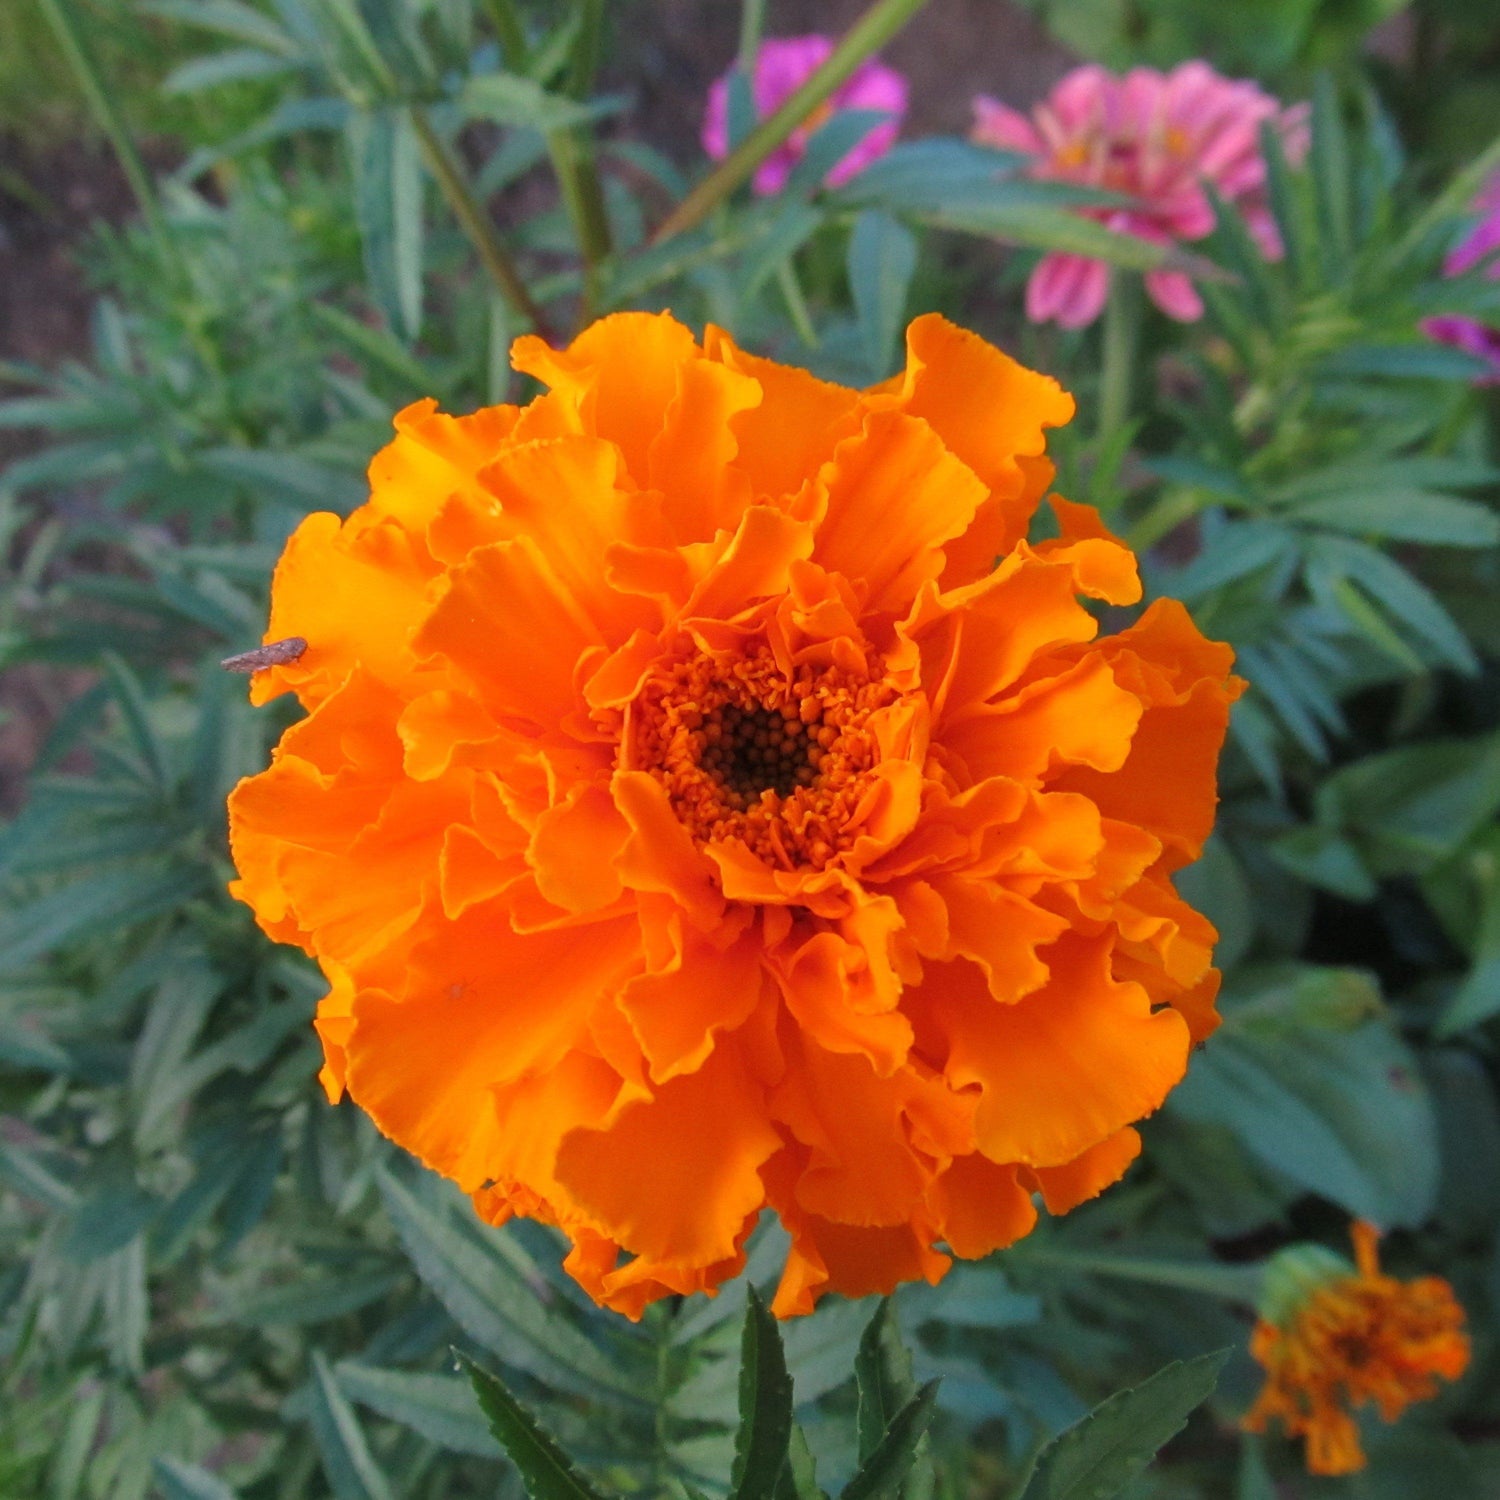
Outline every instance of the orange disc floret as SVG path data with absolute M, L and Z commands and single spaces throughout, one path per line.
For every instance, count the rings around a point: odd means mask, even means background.
M 317 1015 L 330 1097 L 347 1091 L 389 1136 L 459 1184 L 491 1221 L 522 1213 L 557 1225 L 574 1243 L 567 1266 L 595 1298 L 634 1317 L 655 1297 L 711 1289 L 743 1265 L 746 1236 L 768 1206 L 792 1235 L 776 1311 L 807 1312 L 823 1292 L 887 1291 L 1027 1234 L 1040 1199 L 1061 1213 L 1118 1178 L 1139 1150 L 1133 1123 L 1158 1108 L 1215 1022 L 1211 927 L 1172 886 L 1213 826 L 1216 760 L 1237 684 L 1228 648 L 1206 641 L 1175 602 L 1157 602 L 1129 629 L 1103 640 L 1084 598 L 1130 606 L 1141 594 L 1134 558 L 1089 509 L 1053 497 L 1061 537 L 1032 546 L 1027 529 L 1051 479 L 1044 434 L 1074 412 L 1059 386 L 936 316 L 912 324 L 904 373 L 864 393 L 753 356 L 711 327 L 701 344 L 668 315 L 624 314 L 599 321 L 563 351 L 523 338 L 514 363 L 551 389 L 528 406 L 446 418 L 425 401 L 396 417 L 397 438 L 371 465 L 371 500 L 346 520 L 310 515 L 289 542 L 274 577 L 269 638 L 303 637 L 307 650 L 252 679 L 256 702 L 293 691 L 308 712 L 230 802 L 236 890 L 271 935 L 314 954 L 331 984 Z
M 1446 1280 L 1433 1276 L 1405 1282 L 1379 1272 L 1376 1248 L 1378 1232 L 1369 1223 L 1357 1222 L 1352 1229 L 1357 1264 L 1353 1265 L 1317 1247 L 1294 1247 L 1274 1259 L 1269 1272 L 1267 1303 L 1251 1337 L 1250 1353 L 1267 1371 L 1266 1385 L 1243 1421 L 1248 1430 L 1262 1432 L 1273 1418 L 1279 1419 L 1288 1434 L 1305 1438 L 1307 1468 L 1314 1474 L 1339 1475 L 1362 1470 L 1366 1461 L 1352 1409 L 1372 1403 L 1385 1423 L 1394 1421 L 1408 1405 L 1437 1395 L 1437 1377 L 1455 1381 L 1466 1369 L 1470 1353 L 1463 1310 Z

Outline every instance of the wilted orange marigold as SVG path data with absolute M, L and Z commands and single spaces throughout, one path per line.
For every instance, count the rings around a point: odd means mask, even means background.
M 1078 595 L 1121 606 L 1140 598 L 1135 559 L 1088 508 L 1053 499 L 1061 537 L 1029 545 L 1026 530 L 1051 478 L 1043 430 L 1070 420 L 1074 402 L 1054 383 L 934 315 L 911 325 L 904 373 L 861 393 L 749 354 L 712 327 L 701 345 L 669 315 L 623 314 L 597 322 L 564 351 L 522 338 L 513 363 L 551 388 L 534 402 L 450 418 L 421 401 L 396 417 L 397 438 L 371 464 L 372 499 L 350 517 L 308 516 L 275 572 L 269 638 L 305 637 L 305 655 L 254 677 L 255 702 L 292 690 L 309 712 L 230 802 L 236 887 L 268 933 L 316 956 L 332 986 L 317 1015 L 331 1097 L 346 1089 L 388 1135 L 466 1190 L 491 1222 L 519 1213 L 557 1224 L 574 1243 L 567 1267 L 598 1301 L 634 1316 L 658 1296 L 712 1288 L 743 1266 L 746 1236 L 769 1204 L 792 1236 L 775 1310 L 805 1313 L 827 1289 L 857 1296 L 944 1273 L 951 1255 L 978 1257 L 1029 1232 L 1035 1193 L 1063 1212 L 1119 1177 L 1140 1147 L 1132 1124 L 1158 1107 L 1215 1021 L 1211 925 L 1176 896 L 1171 874 L 1198 854 L 1215 812 L 1215 765 L 1236 683 L 1229 648 L 1206 641 L 1175 602 L 1156 602 L 1133 627 L 1106 639 Z
M 1267 1370 L 1267 1383 L 1245 1419 L 1247 1429 L 1263 1432 L 1271 1418 L 1279 1418 L 1289 1435 L 1305 1437 L 1307 1467 L 1313 1474 L 1338 1475 L 1361 1470 L 1367 1463 L 1351 1408 L 1373 1402 L 1383 1421 L 1393 1422 L 1408 1405 L 1437 1394 L 1437 1376 L 1455 1381 L 1468 1366 L 1469 1342 L 1463 1331 L 1464 1313 L 1447 1281 L 1435 1276 L 1404 1282 L 1379 1272 L 1376 1228 L 1362 1221 L 1352 1226 L 1356 1266 L 1318 1247 L 1297 1247 L 1274 1260 L 1268 1276 L 1268 1304 L 1252 1335 L 1250 1353 Z

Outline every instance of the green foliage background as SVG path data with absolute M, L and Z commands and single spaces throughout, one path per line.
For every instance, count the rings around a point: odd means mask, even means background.
M 1500 565 L 1495 400 L 1474 360 L 1426 340 L 1420 320 L 1446 310 L 1500 322 L 1500 282 L 1440 275 L 1479 180 L 1500 158 L 1472 58 L 1497 40 L 1438 0 L 1414 9 L 1442 64 L 1419 79 L 1361 53 L 1365 29 L 1399 6 L 1283 0 L 1237 9 L 1074 0 L 1039 7 L 1063 38 L 1120 65 L 1196 52 L 1315 103 L 1307 168 L 1273 160 L 1273 201 L 1288 255 L 1267 266 L 1232 213 L 1198 249 L 1219 268 L 1201 325 L 1171 326 L 1143 306 L 1136 276 L 1161 252 L 1108 238 L 1067 210 L 1082 196 L 997 175 L 997 155 L 944 139 L 909 142 L 837 192 L 818 183 L 870 121 L 835 116 L 782 196 L 733 200 L 658 247 L 645 235 L 697 176 L 631 135 L 629 97 L 595 97 L 589 75 L 600 5 L 512 7 L 454 0 L 141 0 L 82 30 L 129 126 L 169 134 L 178 168 L 155 181 L 146 216 L 86 247 L 98 285 L 89 358 L 54 371 L 6 365 L 0 424 L 46 438 L 0 474 L 0 666 L 71 670 L 82 687 L 45 742 L 21 813 L 0 832 L 0 1496 L 103 1500 L 434 1500 L 521 1492 L 451 1351 L 495 1372 L 531 1412 L 596 1485 L 624 1493 L 747 1495 L 760 1480 L 734 1453 L 744 1396 L 796 1433 L 782 1482 L 804 1497 L 869 1465 L 885 1428 L 867 1415 L 884 1380 L 891 1414 L 940 1377 L 930 1428 L 913 1427 L 893 1494 L 1064 1495 L 1081 1437 L 1042 1447 L 1116 1386 L 1137 1386 L 1101 1430 L 1175 1431 L 1204 1366 L 1138 1385 L 1167 1362 L 1232 1349 L 1215 1396 L 1128 1496 L 1483 1500 L 1500 1492 L 1500 1090 Z M 490 1231 L 453 1194 L 315 1088 L 314 969 L 265 941 L 225 891 L 224 795 L 265 760 L 286 714 L 249 708 L 216 661 L 259 640 L 271 565 L 308 509 L 352 509 L 393 410 L 423 394 L 457 410 L 520 394 L 505 356 L 526 315 L 486 271 L 463 205 L 477 203 L 550 324 L 565 331 L 589 308 L 665 307 L 833 378 L 866 384 L 894 369 L 905 319 L 936 307 L 1060 375 L 1082 412 L 1058 443 L 1061 492 L 1095 502 L 1144 555 L 1150 592 L 1184 598 L 1206 633 L 1232 641 L 1254 689 L 1236 709 L 1219 834 L 1185 883 L 1221 929 L 1225 1023 L 1159 1117 L 1126 1184 L 1000 1256 L 896 1297 L 910 1358 L 862 1306 L 835 1300 L 782 1331 L 792 1392 L 752 1348 L 745 1285 L 629 1323 L 596 1310 L 560 1272 L 553 1236 L 528 1223 Z M 1353 1481 L 1308 1481 L 1292 1448 L 1235 1433 L 1257 1379 L 1243 1349 L 1266 1255 L 1299 1238 L 1342 1247 L 1351 1215 L 1384 1225 L 1394 1269 L 1448 1275 L 1469 1310 L 1476 1354 L 1467 1379 L 1393 1428 L 1370 1431 L 1371 1470 Z M 1020 324 L 1018 282 L 1039 247 L 1106 253 L 1120 264 L 1107 327 L 1068 335 Z M 26 127 L 25 89 L 71 80 L 44 11 L 88 17 L 78 4 L 28 2 L 1 14 L 0 112 Z M 769 1287 L 783 1246 L 765 1225 L 744 1283 Z M 1444 73 L 1480 103 L 1429 130 Z

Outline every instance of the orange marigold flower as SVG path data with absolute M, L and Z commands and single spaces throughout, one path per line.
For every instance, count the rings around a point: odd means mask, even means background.
M 746 1236 L 769 1204 L 792 1236 L 776 1312 L 805 1313 L 827 1289 L 857 1296 L 925 1277 L 1014 1241 L 1035 1223 L 1034 1192 L 1061 1213 L 1118 1178 L 1140 1148 L 1132 1123 L 1157 1109 L 1216 1020 L 1211 925 L 1175 894 L 1172 873 L 1197 856 L 1214 819 L 1216 759 L 1237 688 L 1228 647 L 1208 642 L 1170 600 L 1106 640 L 1078 595 L 1121 606 L 1140 598 L 1135 559 L 1088 508 L 1053 499 L 1061 536 L 1032 546 L 1025 532 L 1051 478 L 1043 430 L 1071 419 L 1073 400 L 1054 383 L 934 315 L 911 325 L 905 373 L 862 393 L 749 354 L 712 327 L 701 345 L 669 315 L 624 314 L 600 320 L 564 351 L 522 338 L 513 363 L 551 388 L 534 402 L 450 418 L 421 401 L 396 417 L 397 438 L 371 464 L 371 500 L 347 519 L 312 514 L 289 541 L 274 578 L 269 638 L 302 637 L 306 652 L 251 679 L 255 702 L 292 690 L 309 712 L 230 802 L 236 886 L 267 932 L 316 956 L 332 986 L 317 1015 L 330 1097 L 346 1089 L 385 1133 L 464 1188 L 487 1219 L 534 1215 L 570 1236 L 569 1269 L 597 1300 L 635 1317 L 655 1297 L 711 1289 L 743 1266 Z
M 1376 1246 L 1379 1231 L 1361 1220 L 1351 1227 L 1357 1265 L 1318 1246 L 1296 1246 L 1273 1259 L 1268 1275 L 1266 1305 L 1252 1335 L 1250 1353 L 1267 1370 L 1267 1383 L 1243 1422 L 1250 1431 L 1263 1432 L 1271 1418 L 1279 1418 L 1289 1435 L 1305 1437 L 1307 1467 L 1313 1474 L 1342 1475 L 1364 1468 L 1366 1461 L 1351 1408 L 1373 1402 L 1384 1422 L 1393 1422 L 1408 1405 L 1437 1394 L 1436 1375 L 1452 1382 L 1463 1373 L 1469 1361 L 1469 1342 L 1462 1330 L 1465 1317 L 1448 1281 L 1436 1276 L 1405 1282 L 1379 1272 Z

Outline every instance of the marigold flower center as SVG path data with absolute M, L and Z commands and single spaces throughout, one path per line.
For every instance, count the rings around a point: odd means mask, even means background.
M 737 840 L 777 868 L 824 867 L 853 842 L 852 817 L 880 755 L 869 719 L 898 695 L 872 672 L 862 674 L 838 666 L 782 668 L 767 646 L 724 657 L 702 652 L 677 662 L 648 682 L 632 711 L 631 762 L 654 776 L 666 789 L 677 816 L 700 843 Z

